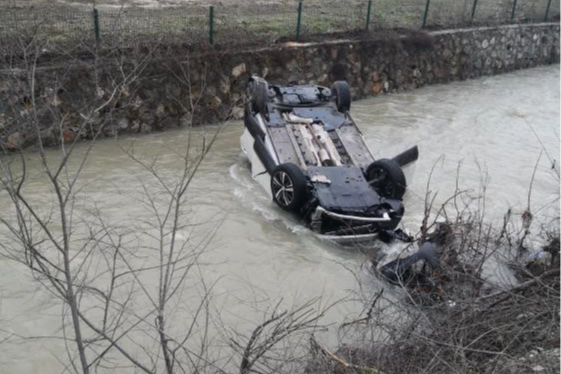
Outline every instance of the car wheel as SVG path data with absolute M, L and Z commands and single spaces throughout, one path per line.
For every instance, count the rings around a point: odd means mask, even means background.
M 288 163 L 287 163 L 276 166 L 271 175 L 271 190 L 273 198 L 273 201 L 283 209 L 288 211 L 297 212 L 305 202 L 308 195 L 308 190 L 306 178 L 302 170 L 294 164 Z
M 265 80 L 259 79 L 255 79 L 250 82 L 249 91 L 251 99 L 251 105 L 253 111 L 262 115 L 267 115 L 267 110 L 268 94 L 269 88 L 268 84 Z
M 351 94 L 349 86 L 346 81 L 336 81 L 332 86 L 331 91 L 334 96 L 338 111 L 342 113 L 349 112 L 351 105 Z
M 382 197 L 396 199 L 401 199 L 405 193 L 406 189 L 406 181 L 405 176 L 398 163 L 389 159 L 381 159 L 375 161 L 369 165 L 366 171 L 366 178 L 369 183 Z

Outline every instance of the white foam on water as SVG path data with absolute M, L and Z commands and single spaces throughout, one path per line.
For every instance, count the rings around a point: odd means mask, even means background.
M 252 179 L 248 165 L 247 160 L 243 159 L 230 166 L 229 170 L 229 174 L 236 184 L 233 190 L 234 195 L 246 206 L 250 206 L 251 210 L 259 212 L 266 221 L 273 223 L 281 223 L 288 230 L 296 234 L 310 234 L 312 232 L 301 224 L 296 218 L 284 212 L 274 205 L 267 195 L 256 182 Z

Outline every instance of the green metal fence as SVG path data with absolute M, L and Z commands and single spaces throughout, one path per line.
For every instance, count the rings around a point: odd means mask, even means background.
M 328 34 L 361 33 L 390 28 L 445 28 L 505 24 L 519 22 L 559 21 L 560 0 L 368 0 L 328 1 L 306 0 L 301 2 L 285 1 L 281 3 L 241 5 L 188 6 L 161 8 L 149 8 L 129 7 L 115 8 L 101 7 L 94 9 L 84 6 L 64 6 L 60 5 L 25 7 L 0 7 L 0 53 L 14 43 L 39 38 L 51 45 L 62 45 L 68 48 L 93 45 L 119 46 L 126 47 L 140 43 L 171 42 L 186 44 L 210 44 L 224 46 L 236 46 L 246 44 L 263 44 L 290 40 L 303 41 Z

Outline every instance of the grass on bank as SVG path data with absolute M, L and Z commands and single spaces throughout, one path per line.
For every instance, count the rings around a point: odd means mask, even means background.
M 99 35 L 102 43 L 131 44 L 139 40 L 149 41 L 154 40 L 194 44 L 209 42 L 209 8 L 198 3 L 186 6 L 155 8 L 127 7 L 99 7 Z M 78 43 L 95 44 L 94 19 L 91 6 L 77 6 L 58 3 L 54 4 L 38 1 L 32 5 L 9 1 L 0 4 L 0 40 L 10 42 L 13 38 L 40 35 L 59 45 Z M 269 43 L 279 40 L 292 40 L 296 37 L 297 19 L 297 7 L 295 2 L 273 2 L 256 5 L 244 2 L 237 4 L 214 5 L 214 43 L 230 45 Z M 454 1 L 446 0 L 431 0 L 425 26 L 436 28 L 449 28 L 462 26 L 502 24 L 512 22 L 544 21 L 548 0 L 517 1 L 515 16 L 511 19 L 514 0 L 478 0 L 476 10 L 473 14 L 473 0 Z M 323 1 L 304 1 L 300 31 L 302 39 L 312 35 L 364 31 L 367 23 L 368 1 L 354 1 L 349 2 Z M 372 0 L 369 29 L 392 28 L 422 28 L 426 6 L 426 0 Z M 559 18 L 559 0 L 553 0 L 549 12 L 550 19 Z

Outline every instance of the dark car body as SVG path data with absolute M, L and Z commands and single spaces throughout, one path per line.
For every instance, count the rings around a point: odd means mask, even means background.
M 244 122 L 245 128 L 241 140 L 242 149 L 251 163 L 252 175 L 271 195 L 274 202 L 282 208 L 300 216 L 304 223 L 315 232 L 324 237 L 341 242 L 372 238 L 381 230 L 392 230 L 398 225 L 405 211 L 402 200 L 407 184 L 402 168 L 411 165 L 419 157 L 416 146 L 391 159 L 375 160 L 367 146 L 359 129 L 349 113 L 351 94 L 346 82 L 335 82 L 331 89 L 315 85 L 270 85 L 262 78 L 252 77 L 248 83 L 248 99 L 245 110 Z

